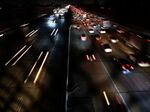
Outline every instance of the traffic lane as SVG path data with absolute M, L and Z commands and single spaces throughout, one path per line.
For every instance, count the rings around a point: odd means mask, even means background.
M 85 50 L 89 49 L 92 43 L 91 42 L 88 36 L 89 35 L 86 35 L 82 27 L 78 30 L 79 29 L 76 29 L 71 26 L 71 33 L 74 38 L 73 39 L 72 44 L 73 46 L 78 48 L 80 50 Z M 87 41 L 81 41 L 81 35 L 84 34 L 85 34 L 87 38 Z
M 8 66 L 15 66 L 17 64 L 16 68 L 21 69 L 21 72 L 22 71 L 24 75 L 21 80 L 23 80 L 27 77 L 26 75 L 27 73 L 31 74 L 30 73 L 29 71 L 31 67 L 34 68 L 34 67 L 37 68 L 33 65 L 36 65 L 34 64 L 36 60 L 39 61 L 38 58 L 42 58 L 40 57 L 44 55 L 47 53 L 52 51 L 53 50 L 53 46 L 56 44 L 58 37 L 58 35 L 57 35 L 54 37 L 56 42 L 51 42 L 49 35 L 42 35 L 41 37 L 41 33 L 34 43 L 29 46 L 25 45 L 22 50 L 22 51 L 17 53 L 17 56 L 15 53 L 15 58 L 12 58 L 12 61 L 11 59 L 7 62 L 5 64 L 6 68 Z M 22 70 L 23 68 L 24 70 L 23 72 Z M 19 61 L 22 60 L 24 61 Z
M 125 93 L 121 93 L 124 98 L 126 98 L 126 99 L 131 111 L 136 112 L 134 111 L 139 112 L 144 111 L 145 112 L 149 112 L 150 106 L 149 108 L 150 98 L 149 97 L 150 93 L 148 92 L 129 92 Z
M 114 112 L 119 110 L 122 111 L 126 111 L 126 109 L 121 98 L 120 97 L 117 92 L 116 89 L 113 84 L 109 77 L 107 72 L 106 71 L 107 69 L 103 63 L 105 63 L 99 60 L 102 60 L 97 58 L 100 58 L 98 54 L 96 54 L 96 61 L 90 62 L 89 61 L 83 62 L 82 66 L 81 64 L 83 70 L 87 73 L 86 75 L 88 76 L 91 82 L 94 86 L 94 87 L 97 91 L 97 94 L 94 99 L 95 104 L 94 104 L 96 107 L 97 112 L 99 109 L 99 111 L 106 110 L 104 111 L 109 110 L 114 111 Z M 103 92 L 105 91 L 107 93 L 107 97 L 109 101 L 109 104 L 107 103 L 105 98 L 104 97 Z M 116 107 L 118 108 L 115 108 Z
M 95 89 L 103 88 L 101 87 L 100 87 L 102 83 L 103 80 L 104 82 L 107 81 L 102 78 L 101 80 L 99 77 L 101 76 L 107 78 L 105 77 L 109 77 L 107 76 L 101 75 L 98 77 L 99 74 L 102 74 L 100 73 L 97 74 L 97 76 L 93 76 L 96 74 L 92 72 L 95 71 L 102 71 L 98 69 L 100 68 L 98 67 L 97 66 L 97 65 L 93 67 L 94 64 L 90 66 L 93 68 L 85 67 L 84 69 L 81 67 L 83 62 L 83 64 L 83 65 L 87 65 L 84 63 L 87 63 L 82 60 L 83 59 L 82 52 L 78 50 L 76 45 L 76 49 L 71 49 L 71 54 L 70 52 L 71 56 L 70 55 L 71 59 L 71 63 L 72 61 L 71 68 L 71 74 L 70 79 L 73 84 L 70 84 L 73 89 L 70 93 L 71 94 L 70 96 L 72 101 L 72 98 L 81 97 L 81 99 L 84 95 L 84 97 L 88 95 L 88 94 L 92 94 L 89 92 L 93 92 L 88 90 L 90 88 L 88 86 L 93 87 L 91 88 Z M 72 40 L 72 44 L 75 40 L 75 38 L 73 35 L 71 31 L 72 36 L 71 34 Z M 115 89 L 109 90 L 110 88 L 107 90 L 112 92 Z M 101 107 L 101 110 L 106 109 L 103 106 L 103 109 Z M 95 63 L 93 62 L 87 62 L 89 64 L 90 63 Z M 77 51 L 77 53 L 79 54 L 75 55 Z M 88 83 L 89 84 L 84 84 L 84 83 Z M 75 37 L 78 38 L 78 37 L 79 36 Z M 91 74 L 90 75 L 90 76 L 87 75 Z M 82 80 L 82 81 L 79 80 L 83 79 Z M 109 85 L 105 86 L 108 87 L 108 86 Z M 94 77 L 89 77 L 92 76 Z M 87 86 L 84 85 L 89 85 Z M 111 83 L 110 85 L 112 85 Z M 103 72 L 103 69 L 102 70 Z M 86 71 L 87 70 L 89 71 Z M 82 75 L 79 75 L 80 74 Z
M 8 56 L 13 54 L 13 53 L 16 49 L 17 48 L 18 48 L 26 44 L 32 43 L 32 41 L 34 41 L 36 37 L 39 33 L 39 27 L 41 27 L 45 25 L 45 27 L 49 25 L 45 24 L 47 23 L 47 19 L 45 18 L 43 18 L 39 21 L 41 22 L 37 22 L 31 23 L 23 27 L 20 27 L 13 30 L 15 31 L 7 32 L 9 33 L 5 32 L 9 35 L 4 35 L 3 39 L 2 37 L 1 40 L 1 54 L 0 52 L 1 56 L 1 63 L 3 63 L 7 60 L 5 60 Z M 52 28 L 50 29 L 49 27 L 49 33 L 52 32 L 53 29 Z
M 16 56 L 21 52 L 26 51 L 26 49 L 28 46 L 33 48 L 34 50 L 33 52 L 37 51 L 36 52 L 44 50 L 42 51 L 47 51 L 49 50 L 49 46 L 50 47 L 55 43 L 51 42 L 51 38 L 55 38 L 53 37 L 56 36 L 58 32 L 58 31 L 53 33 L 55 33 L 55 35 L 50 35 L 49 32 L 50 34 L 50 29 L 52 33 L 52 31 L 54 31 L 54 29 L 52 30 L 52 29 L 46 27 L 42 27 L 46 24 L 45 23 L 44 21 L 44 25 L 41 25 L 41 29 L 37 28 L 39 29 L 33 30 L 25 35 L 26 40 L 27 41 L 22 44 L 26 44 L 21 48 L 20 47 L 20 51 L 19 49 L 14 56 Z M 5 67 L 6 66 L 10 63 L 8 63 L 9 61 L 5 63 Z M 7 57 L 6 60 L 8 60 Z
M 68 111 L 73 112 L 77 111 L 82 112 L 89 111 L 93 111 L 93 108 L 90 93 L 91 95 L 89 84 L 86 80 L 83 74 L 85 74 L 79 67 L 78 65 L 80 65 L 80 53 L 81 55 L 83 51 L 87 49 L 84 45 L 88 44 L 88 42 L 85 42 L 81 41 L 80 36 L 83 32 L 82 30 L 77 30 L 71 27 L 70 34 L 71 41 L 70 44 L 70 59 L 69 78 L 69 82 L 68 89 L 69 93 L 68 102 Z M 84 44 L 83 47 L 79 44 Z
M 145 72 L 143 71 L 147 69 L 147 70 L 150 68 L 141 68 L 136 65 L 135 66 L 135 70 L 133 72 L 135 74 L 137 74 L 137 75 L 137 77 L 134 78 L 140 77 L 138 76 L 138 75 L 139 74 L 144 75 L 142 76 L 147 77 L 142 80 L 143 78 L 142 79 L 141 76 L 138 80 L 143 84 L 140 84 L 140 87 L 139 86 L 135 86 L 135 84 L 131 84 L 134 88 L 136 91 L 137 89 L 137 91 L 141 89 L 141 90 L 144 90 L 142 89 L 148 87 L 146 85 L 142 85 L 145 83 L 143 82 L 148 82 L 148 80 L 146 81 L 145 79 L 149 79 L 150 78 L 146 76 L 149 76 L 147 75 L 148 73 L 149 72 Z M 117 43 L 115 44 L 113 44 L 116 50 L 117 48 L 117 51 L 119 47 L 120 48 L 128 49 L 128 51 L 126 50 L 125 52 L 131 52 L 131 50 L 125 46 L 124 45 L 123 43 L 119 43 L 119 41 L 117 45 Z M 124 58 L 127 58 L 127 55 L 124 53 Z M 131 82 L 137 82 L 135 81 L 128 81 Z M 123 56 L 121 57 L 122 59 L 123 57 Z M 133 76 L 132 78 L 134 79 Z M 137 88 L 141 88 L 139 89 L 138 89 Z M 130 73 L 132 74 L 132 72 Z M 141 79 L 141 81 L 139 80 Z
M 22 66 L 21 65 L 17 63 L 18 66 L 12 67 L 12 65 L 9 69 L 9 67 L 7 68 L 8 72 L 6 75 L 6 72 L 4 78 L 0 79 L 3 81 L 1 81 L 1 85 L 3 85 L 3 87 L 12 90 L 9 88 L 14 88 L 12 92 L 10 93 L 12 93 L 10 97 L 12 97 L 12 95 L 19 94 L 17 93 L 21 92 L 16 90 L 19 88 L 22 90 L 25 88 L 22 88 L 22 85 L 24 85 L 24 80 L 27 70 L 26 72 L 26 66 L 28 66 L 30 66 L 30 61 L 32 60 L 29 60 L 29 58 L 31 55 L 31 53 L 29 54 L 30 56 L 28 57 L 27 55 L 28 59 L 27 60 L 29 61 L 25 61 L 23 65 L 21 62 Z M 29 88 L 29 90 L 32 88 L 33 83 L 32 81 L 32 85 L 29 86 L 28 84 L 26 87 Z M 12 100 L 10 98 L 8 99 L 7 100 L 10 104 L 11 106 L 13 102 L 9 102 L 10 101 Z M 31 93 L 28 91 L 25 91 L 25 94 L 29 93 L 29 95 L 28 95 L 29 97 Z M 33 96 L 35 91 L 36 94 L 36 92 L 35 90 L 32 94 Z M 33 57 L 33 53 L 32 51 L 32 55 Z M 29 101 L 33 101 L 35 100 L 31 100 Z M 2 108 L 4 109 L 7 107 Z M 31 99 L 30 96 L 29 99 Z M 25 63 L 26 65 L 25 67 Z
M 16 72 L 17 74 L 21 74 L 19 73 L 18 73 L 17 69 Z M 11 84 L 11 86 L 15 86 L 13 85 L 15 84 Z M 30 55 L 31 56 L 27 56 L 28 58 L 32 56 Z M 11 72 L 14 72 L 14 68 L 13 70 Z M 31 50 L 31 54 L 33 53 Z M 18 67 L 17 65 L 16 69 Z M 30 85 L 29 89 L 31 87 Z M 28 89 L 28 84 L 27 87 Z M 10 70 L 8 71 L 10 72 Z M 26 62 L 26 61 L 25 60 L 25 62 Z M 28 60 L 28 62 L 29 62 L 29 61 Z M 21 70 L 21 72 L 22 72 L 22 71 Z M 16 74 L 15 73 L 15 75 L 16 75 Z M 22 78 L 22 77 L 21 76 L 21 78 Z M 45 79 L 45 78 L 44 77 L 44 79 Z M 17 82 L 17 81 L 16 80 L 16 82 Z M 15 82 L 14 81 L 14 83 L 15 83 Z M 16 85 L 17 85 L 17 84 L 16 83 Z M 15 88 L 16 87 L 14 87 L 14 88 Z
M 111 76 L 115 83 L 118 88 L 118 89 L 121 93 L 131 93 L 129 92 L 133 93 L 138 91 L 139 92 L 145 92 L 143 91 L 147 92 L 149 89 L 149 78 L 147 74 L 140 72 L 142 71 L 137 70 L 138 67 L 135 67 L 135 70 L 130 73 L 126 75 L 122 74 L 118 69 L 117 65 L 115 68 L 115 63 L 111 62 L 113 63 L 108 62 L 108 59 L 103 57 L 104 61 L 106 64 L 107 68 L 111 68 L 109 69 L 108 70 L 111 75 Z M 146 99 L 144 97 L 143 100 L 145 99 L 145 103 L 148 103 Z M 137 98 L 140 96 L 135 96 L 133 97 Z M 128 97 L 124 95 L 124 98 Z M 127 103 L 128 104 L 128 101 L 126 101 Z M 130 105 L 128 105 L 129 106 L 130 108 Z M 140 69 L 142 69 L 141 67 Z M 129 95 L 131 94 L 127 94 Z M 146 95 L 145 97 L 147 97 Z M 102 56 L 102 53 L 101 54 Z M 146 78 L 145 76 L 146 75 Z
M 26 70 L 30 65 L 30 64 L 34 62 L 36 58 L 34 58 L 38 56 L 40 52 L 44 52 L 48 51 L 52 46 L 54 44 L 50 44 L 50 41 L 50 39 L 46 39 L 49 37 L 42 38 L 42 39 L 39 37 L 37 37 L 35 42 L 33 44 L 31 43 L 30 45 L 26 45 L 13 56 L 10 60 L 5 63 L 5 66 L 13 66 L 17 64 L 15 63 L 17 63 L 22 59 L 24 60 L 19 66 L 25 69 Z M 49 40 L 48 42 L 47 40 L 48 40 Z M 50 48 L 49 47 L 50 45 Z
M 148 83 L 147 85 L 145 85 L 145 81 L 147 83 L 149 79 L 148 74 L 149 74 L 148 70 L 149 72 L 149 67 L 147 68 L 142 68 L 135 64 L 134 63 L 135 69 L 133 72 L 133 74 L 137 74 L 137 76 L 135 75 L 132 76 L 135 76 L 135 79 L 137 79 L 139 83 L 142 83 L 137 86 L 134 85 L 136 84 L 131 84 L 134 88 L 135 90 L 140 91 L 145 90 L 144 88 L 150 89 L 148 88 L 147 87 Z M 135 53 L 135 51 L 134 51 L 130 48 L 126 46 L 125 45 L 121 40 L 117 45 L 115 44 L 113 45 L 117 48 L 116 49 L 118 48 L 125 52 L 126 54 L 124 54 L 124 56 L 128 61 L 127 54 L 133 53 Z M 131 82 L 137 82 L 135 81 L 128 81 Z M 140 73 L 141 75 L 142 76 L 139 75 Z M 132 75 L 132 73 L 130 74 Z
M 132 111 L 133 110 L 134 110 L 136 106 L 136 111 L 145 110 L 143 111 L 148 111 L 150 109 L 148 105 L 149 103 L 149 93 L 150 87 L 149 78 L 149 74 L 145 74 L 141 72 L 139 71 L 141 70 L 138 70 L 126 76 L 121 76 L 125 78 L 120 78 L 117 82 L 120 84 L 117 84 L 120 91 L 124 91 L 122 93 L 125 98 L 127 99 L 127 103 L 128 103 Z M 123 86 L 124 90 L 120 88 L 122 87 L 119 86 Z M 125 96 L 126 95 L 128 96 Z
M 103 48 L 102 50 L 104 51 L 104 49 L 103 46 L 105 44 L 109 44 L 112 50 L 112 52 L 111 53 L 107 53 L 115 57 L 124 57 L 125 58 L 126 57 L 125 53 L 121 50 L 116 47 L 120 47 L 118 45 L 118 43 L 114 44 L 110 42 L 109 35 L 108 33 L 104 34 L 99 34 L 99 33 L 96 29 L 95 32 L 92 34 L 90 33 L 87 28 L 84 28 L 84 29 L 86 33 L 90 38 L 90 39 L 94 41 L 93 43 L 95 43 L 97 47 L 99 47 Z M 97 41 L 94 37 L 94 35 L 96 35 L 97 33 L 100 37 L 100 40 Z

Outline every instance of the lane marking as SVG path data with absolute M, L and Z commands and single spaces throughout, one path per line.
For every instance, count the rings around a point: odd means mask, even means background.
M 49 54 L 49 50 L 46 54 L 44 59 L 41 65 L 39 70 L 38 71 L 36 76 L 33 82 L 35 85 L 37 81 L 41 72 L 44 65 Z
M 32 31 L 25 35 L 25 37 L 27 37 L 36 30 L 32 30 Z
M 54 36 L 56 36 L 56 35 L 58 31 L 58 28 L 55 32 Z
M 20 27 L 24 27 L 28 25 L 29 25 L 29 23 L 25 23 L 25 24 L 20 25 Z
M 25 49 L 26 45 L 24 46 L 12 57 L 9 61 L 5 63 L 5 67 L 6 66 L 18 55 L 21 51 Z
M 39 56 L 38 58 L 32 67 L 27 77 L 24 81 L 24 83 L 28 83 L 27 82 L 33 71 L 38 62 L 41 57 L 43 53 L 43 51 L 42 51 Z
M 53 29 L 52 34 L 51 32 L 51 36 L 52 36 L 56 29 Z
M 40 30 L 38 29 L 34 30 L 32 30 L 32 31 L 25 35 L 25 37 L 31 37 L 32 36 Z
M 32 33 L 28 36 L 30 37 L 32 36 L 39 31 L 39 29 L 36 30 Z
M 124 104 L 128 111 L 129 112 L 131 112 L 123 97 L 120 93 L 116 85 L 110 75 L 107 69 L 101 59 L 100 57 L 100 62 L 101 62 L 106 72 L 106 73 L 112 82 L 114 86 L 117 91 L 117 92 L 122 100 Z
M 103 91 L 103 94 L 105 98 L 106 102 L 109 107 L 110 103 L 108 99 L 107 95 L 105 91 Z
M 21 59 L 32 46 L 31 44 L 20 57 L 11 65 L 13 66 Z
M 70 56 L 70 44 L 71 38 L 70 40 L 71 33 L 70 35 L 71 29 L 72 26 L 69 27 L 69 32 L 68 45 L 68 51 L 67 64 L 67 70 L 66 83 L 66 97 L 65 108 L 65 112 L 69 111 L 67 110 L 68 104 L 68 100 L 69 94 L 68 90 L 69 76 L 69 70 Z

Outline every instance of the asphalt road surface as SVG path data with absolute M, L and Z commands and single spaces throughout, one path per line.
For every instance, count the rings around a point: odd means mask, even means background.
M 150 83 L 149 68 L 142 68 L 135 64 L 134 65 L 134 70 L 127 74 L 123 74 L 115 62 L 114 58 L 122 58 L 127 59 L 127 54 L 137 52 L 125 44 L 122 39 L 122 34 L 115 34 L 119 40 L 117 43 L 112 43 L 110 40 L 108 31 L 104 34 L 100 34 L 99 33 L 98 29 L 94 29 L 94 33 L 89 33 L 88 28 L 83 25 L 81 21 L 75 22 L 73 21 L 67 16 L 63 18 L 57 18 L 53 21 L 49 21 L 50 16 L 42 18 L 33 24 L 29 24 L 20 27 L 12 31 L 0 38 L 0 112 L 72 112 L 107 112 L 105 111 L 114 112 L 149 112 L 150 108 L 149 106 L 150 102 Z M 104 52 L 103 44 L 108 43 L 112 49 L 111 53 Z M 95 33 L 101 36 L 99 41 L 94 38 Z M 84 42 L 81 38 L 82 33 L 87 37 Z M 79 29 L 74 27 L 75 24 L 80 25 Z

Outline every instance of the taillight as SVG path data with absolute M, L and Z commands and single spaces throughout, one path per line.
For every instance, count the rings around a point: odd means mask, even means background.
M 131 69 L 134 69 L 133 65 L 132 67 L 131 65 Z
M 121 68 L 126 69 L 124 65 L 121 66 L 123 67 Z

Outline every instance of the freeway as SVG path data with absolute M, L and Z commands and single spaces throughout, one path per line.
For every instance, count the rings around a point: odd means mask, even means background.
M 116 64 L 116 59 L 123 58 L 121 59 L 129 60 L 128 55 L 131 54 L 135 54 L 138 52 L 134 48 L 127 45 L 123 38 L 125 38 L 123 30 L 119 32 L 113 32 L 106 29 L 106 32 L 101 32 L 97 25 L 92 25 L 95 21 L 95 18 L 99 18 L 99 17 L 84 11 L 80 9 L 77 9 L 73 7 L 72 10 L 74 14 L 73 17 L 73 24 L 70 32 L 71 34 L 70 39 L 71 37 L 70 70 L 70 84 L 73 85 L 73 89 L 70 94 L 69 107 L 73 112 L 78 111 L 92 111 L 101 112 L 105 111 L 120 112 L 149 112 L 149 94 L 150 86 L 149 75 L 150 67 L 142 67 L 134 63 L 131 64 L 133 68 L 129 73 L 123 73 L 120 68 L 120 65 L 118 65 L 118 61 Z M 112 50 L 111 52 L 106 52 L 103 44 L 108 44 Z M 118 40 L 114 42 L 111 37 L 115 36 Z M 98 37 L 99 39 L 95 38 L 95 35 L 99 35 Z M 81 16 L 85 14 L 87 17 Z M 87 37 L 85 39 L 82 34 Z M 93 31 L 90 31 L 92 27 Z
M 23 112 L 27 111 L 30 112 L 37 111 L 35 112 L 48 111 L 63 112 L 64 108 L 65 97 L 66 69 L 66 57 L 67 49 L 66 51 L 67 43 L 68 32 L 69 22 L 66 20 L 69 18 L 56 18 L 55 21 L 51 21 L 52 16 L 50 15 L 43 18 L 39 21 L 32 24 L 29 23 L 18 28 L 12 32 L 8 36 L 4 35 L 1 39 L 1 54 L 0 52 L 1 57 L 0 62 L 1 60 L 0 68 L 1 66 L 0 73 L 0 112 Z
M 3 112 L 74 112 L 104 112 L 108 111 L 113 112 L 149 112 L 150 108 L 149 106 L 150 102 L 150 77 L 149 75 L 150 67 L 145 67 L 133 62 L 129 58 L 129 54 L 139 54 L 136 49 L 127 44 L 127 39 L 125 33 L 128 29 L 122 28 L 118 30 L 119 24 L 110 26 L 105 24 L 103 27 L 103 22 L 110 23 L 106 18 L 97 16 L 73 7 L 72 8 L 72 18 L 69 11 L 65 16 L 57 16 L 57 13 L 63 11 L 59 9 L 54 10 L 55 15 L 49 15 L 41 18 L 36 22 L 24 24 L 6 35 L 1 35 L 0 42 L 0 111 Z M 129 62 L 125 64 L 120 60 L 125 60 Z M 105 25 L 110 28 L 103 28 Z M 131 36 L 138 36 L 134 34 Z

